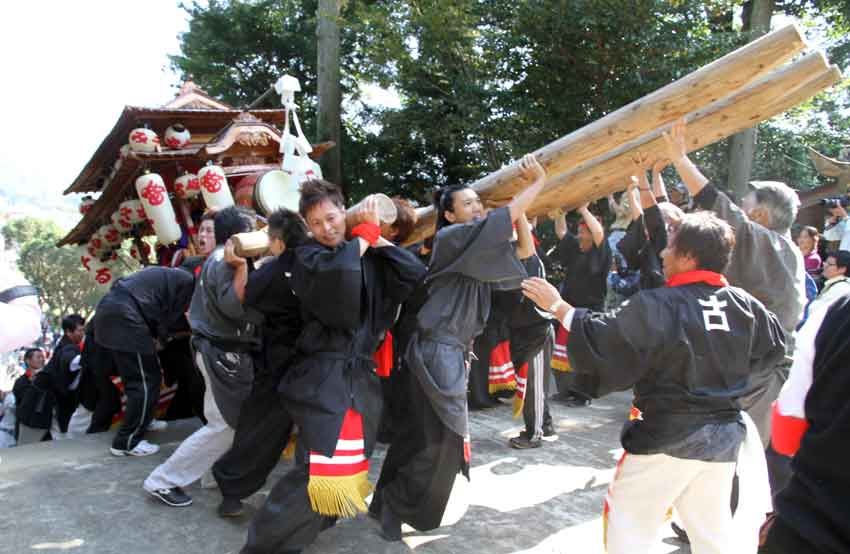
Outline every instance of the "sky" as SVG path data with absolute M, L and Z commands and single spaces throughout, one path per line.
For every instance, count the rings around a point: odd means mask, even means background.
M 4 86 L 0 87 L 0 105 L 6 108 L 0 134 L 0 188 L 24 195 L 57 200 L 79 173 L 118 118 L 125 105 L 159 106 L 173 98 L 180 79 L 169 67 L 168 55 L 179 53 L 179 34 L 188 30 L 187 14 L 179 7 L 179 0 L 146 0 L 142 2 L 125 0 L 32 0 L 6 4 L 0 23 L 0 69 Z M 361 92 L 368 102 L 398 107 L 398 96 L 367 83 Z M 58 222 L 65 227 L 75 224 L 75 215 L 71 220 Z
M 179 78 L 169 69 L 167 55 L 179 52 L 178 34 L 188 29 L 187 17 L 175 0 L 147 0 L 143 2 L 124 0 L 31 0 L 5 3 L 0 21 L 0 67 L 3 85 L 0 89 L 0 103 L 5 111 L 0 134 L 0 188 L 56 197 L 74 180 L 118 118 L 124 105 L 159 106 L 173 98 Z

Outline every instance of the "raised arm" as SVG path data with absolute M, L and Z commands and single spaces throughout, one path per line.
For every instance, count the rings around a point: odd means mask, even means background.
M 350 231 L 362 223 L 367 223 L 372 224 L 380 228 L 380 219 L 377 201 L 374 195 L 370 195 L 364 201 L 354 214 L 350 217 L 354 220 L 354 226 Z M 373 245 L 364 235 L 354 233 L 359 246 L 360 256 L 361 258 L 372 244 L 372 246 L 381 247 L 391 245 L 391 243 L 379 235 Z M 372 230 L 366 230 L 367 233 Z M 370 239 L 375 237 L 369 237 Z
M 662 171 L 669 164 L 669 160 L 663 159 L 665 160 L 656 160 L 652 168 L 652 193 L 657 201 L 669 201 L 669 197 L 662 176 Z
M 629 198 L 630 221 L 634 221 L 642 217 L 643 213 L 639 191 L 642 175 L 642 180 L 645 181 L 646 179 L 644 171 L 639 171 L 637 176 L 632 176 L 628 187 L 625 193 Z
M 235 255 L 235 246 L 231 239 L 228 239 L 225 245 L 224 258 L 225 262 L 234 269 L 232 288 L 240 303 L 244 305 L 245 301 L 245 293 L 247 284 L 248 276 L 247 259 Z
M 525 189 L 514 198 L 508 205 L 510 211 L 511 221 L 516 222 L 531 206 L 531 205 L 544 186 L 546 178 L 546 172 L 533 154 L 527 154 L 522 159 L 519 166 L 522 177 L 527 180 L 532 181 L 532 184 Z
M 553 217 L 555 233 L 559 240 L 563 239 L 566 234 L 568 229 L 566 219 L 566 213 L 562 210 L 558 210 L 555 216 Z
M 515 224 L 517 236 L 517 247 L 516 252 L 519 259 L 523 260 L 532 256 L 535 252 L 534 243 L 531 234 L 531 226 L 525 214 L 522 214 L 518 221 Z
M 594 243 L 598 248 L 604 240 L 604 230 L 602 225 L 594 215 L 589 210 L 589 204 L 584 204 L 578 210 L 592 235 Z
M 687 156 L 686 135 L 687 125 L 683 118 L 674 123 L 669 132 L 664 132 L 663 136 L 667 146 L 669 158 L 675 167 L 692 197 L 697 196 L 707 184 L 708 180 L 693 163 Z

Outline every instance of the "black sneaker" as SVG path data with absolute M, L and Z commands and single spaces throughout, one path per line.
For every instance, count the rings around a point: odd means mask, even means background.
M 558 435 L 556 431 L 550 423 L 549 425 L 544 425 L 542 429 L 542 440 L 549 442 L 554 441 L 558 439 Z
M 231 497 L 223 497 L 222 501 L 218 508 L 218 515 L 223 518 L 234 517 L 238 517 L 244 515 L 244 504 L 239 498 Z
M 537 439 L 530 439 L 524 431 L 519 436 L 509 439 L 510 446 L 516 449 L 529 449 L 538 448 L 542 446 L 542 442 L 539 438 Z
M 192 504 L 192 498 L 185 493 L 180 487 L 172 487 L 174 488 L 160 489 L 153 491 L 148 491 L 152 496 L 158 499 L 167 505 L 174 507 L 184 507 Z

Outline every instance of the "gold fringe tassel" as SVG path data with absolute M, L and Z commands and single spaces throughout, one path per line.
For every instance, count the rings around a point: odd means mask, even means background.
M 350 476 L 310 476 L 308 484 L 308 493 L 313 511 L 322 515 L 331 517 L 350 518 L 367 511 L 365 499 L 372 491 L 372 486 L 368 481 L 366 471 Z
M 551 367 L 557 371 L 568 372 L 574 371 L 569 362 L 558 359 L 553 358 L 551 361 Z
M 510 381 L 503 383 L 488 384 L 488 389 L 490 394 L 495 394 L 499 392 L 506 391 L 516 391 L 516 381 Z
M 513 411 L 513 418 L 515 419 L 519 418 L 522 414 L 524 406 L 524 398 L 521 398 L 518 394 L 514 396 L 513 401 L 512 407 Z

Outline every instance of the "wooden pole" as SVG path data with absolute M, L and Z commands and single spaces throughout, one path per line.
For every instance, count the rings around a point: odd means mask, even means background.
M 780 71 L 783 75 L 776 79 L 770 79 L 747 89 L 708 111 L 695 113 L 689 118 L 688 135 L 688 151 L 697 150 L 790 109 L 840 81 L 841 73 L 837 67 L 825 68 L 819 73 L 805 75 L 806 67 L 812 64 L 812 55 Z M 632 153 L 637 152 L 648 154 L 650 158 L 666 158 L 666 148 L 660 129 L 650 135 L 646 141 L 640 141 L 611 153 L 604 161 L 560 175 L 548 182 L 530 211 L 530 215 L 546 214 L 556 208 L 574 209 L 583 203 L 601 198 L 608 194 L 625 188 L 629 177 L 633 174 Z
M 688 114 L 725 98 L 766 76 L 803 50 L 806 45 L 796 25 L 788 25 L 766 35 L 674 82 L 588 125 L 545 146 L 534 153 L 550 175 L 557 175 L 602 156 L 613 149 L 635 140 Z M 525 186 L 519 175 L 518 163 L 514 163 L 480 179 L 471 185 L 483 198 L 497 204 L 504 203 Z M 423 214 L 414 237 L 419 240 L 432 233 L 435 215 L 431 209 Z

